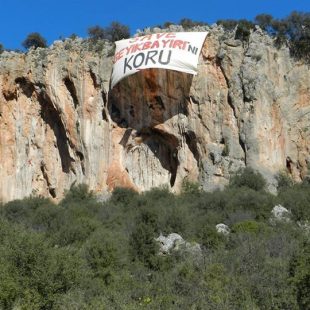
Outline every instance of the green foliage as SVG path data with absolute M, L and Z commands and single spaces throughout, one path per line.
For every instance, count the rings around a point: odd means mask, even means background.
M 180 20 L 179 24 L 186 30 L 187 30 L 196 26 L 202 26 L 208 24 L 203 22 L 194 21 L 188 18 L 184 18 Z
M 218 20 L 217 23 L 218 24 L 223 26 L 225 28 L 223 29 L 229 30 L 231 31 L 235 29 L 238 24 L 238 21 L 237 20 L 227 19 L 225 20 Z
M 91 39 L 95 41 L 102 40 L 106 39 L 107 36 L 106 31 L 104 28 L 98 25 L 88 28 L 88 34 Z
M 272 26 L 273 16 L 269 14 L 260 14 L 256 16 L 254 21 L 255 23 L 256 24 L 260 26 L 260 28 L 266 31 L 269 31 Z
M 119 206 L 125 207 L 129 207 L 130 205 L 130 203 L 133 198 L 133 197 L 137 196 L 137 193 L 130 189 L 126 188 L 115 188 L 112 194 L 111 201 L 112 204 L 121 205 Z
M 281 172 L 276 176 L 277 184 L 277 190 L 280 191 L 284 191 L 293 186 L 294 184 L 294 182 L 290 176 L 285 172 Z
M 168 27 L 175 24 L 173 23 L 168 21 L 164 23 L 163 26 L 164 30 L 166 28 L 170 28 Z
M 256 191 L 259 191 L 264 189 L 266 185 L 266 182 L 260 173 L 253 170 L 252 168 L 247 167 L 239 170 L 236 174 L 231 177 L 229 185 L 232 187 L 247 187 L 252 189 Z
M 262 29 L 275 38 L 275 42 L 276 46 L 280 47 L 283 45 L 289 46 L 291 54 L 295 59 L 301 59 L 307 63 L 310 63 L 310 13 L 292 12 L 288 17 L 281 19 L 276 19 L 272 16 L 268 14 L 260 14 L 255 17 L 254 23 L 245 19 L 239 20 L 234 20 L 230 19 L 224 20 L 218 20 L 216 24 L 222 25 L 227 30 L 231 31 L 235 30 L 235 39 L 239 39 L 245 42 L 248 41 L 251 32 L 254 28 L 255 24 L 259 25 Z
M 303 245 L 298 254 L 293 256 L 290 262 L 290 266 L 291 280 L 294 285 L 296 291 L 297 297 L 297 301 L 300 309 L 310 309 L 310 244 L 308 240 Z
M 302 59 L 308 63 L 310 62 L 310 13 L 292 12 L 288 17 L 281 19 L 274 19 L 271 15 L 265 14 L 258 15 L 255 19 L 255 22 L 264 30 L 276 38 L 276 44 L 279 46 L 286 44 L 290 47 L 291 55 L 298 59 Z
M 204 225 L 198 232 L 199 239 L 198 239 L 200 244 L 204 246 L 206 249 L 211 250 L 217 249 L 225 243 L 225 236 L 222 234 L 217 233 L 215 227 Z
M 310 185 L 306 183 L 296 184 L 290 187 L 285 190 L 279 192 L 278 199 L 281 204 L 286 208 L 291 211 L 293 216 L 296 221 L 302 221 L 309 220 L 310 216 Z
M 200 193 L 200 185 L 197 183 L 191 182 L 186 179 L 184 180 L 183 180 L 181 192 L 184 194 L 188 195 L 189 194 L 196 195 Z
M 76 186 L 72 186 L 68 192 L 66 193 L 65 197 L 62 202 L 63 205 L 68 205 L 71 203 L 83 203 L 83 201 L 85 201 L 89 200 L 93 198 L 93 196 L 92 192 L 89 192 L 88 189 L 87 185 L 83 184 L 80 184 Z
M 268 230 L 268 226 L 266 224 L 259 222 L 251 220 L 246 221 L 240 222 L 239 222 L 233 225 L 232 228 L 232 232 L 237 233 L 251 233 L 255 234 L 262 233 Z
M 235 35 L 235 39 L 238 39 L 242 41 L 248 41 L 250 36 L 251 31 L 254 27 L 254 24 L 251 22 L 243 19 L 239 21 L 238 20 L 238 24 Z
M 0 54 L 3 53 L 4 49 L 4 47 L 0 42 Z
M 110 41 L 114 42 L 119 40 L 126 39 L 130 37 L 130 34 L 129 27 L 118 22 L 114 22 L 111 22 L 110 26 L 107 29 L 107 31 Z
M 100 40 L 108 40 L 112 42 L 114 42 L 122 39 L 126 39 L 130 37 L 130 32 L 129 27 L 118 22 L 114 21 L 112 22 L 111 22 L 110 26 L 104 28 L 100 26 L 97 25 L 89 28 L 88 30 L 88 34 L 91 40 L 95 42 L 99 41 Z
M 22 46 L 27 49 L 30 49 L 31 47 L 35 48 L 35 49 L 39 47 L 42 48 L 46 48 L 47 46 L 47 42 L 45 38 L 40 34 L 37 32 L 33 32 L 35 33 L 30 33 L 22 43 Z
M 153 229 L 144 223 L 138 223 L 135 228 L 130 237 L 130 245 L 133 258 L 139 260 L 145 264 L 151 266 L 152 260 L 156 253 L 157 249 L 157 245 L 155 241 L 155 235 Z
M 222 25 L 226 30 L 230 31 L 235 30 L 235 39 L 238 39 L 242 41 L 248 41 L 251 31 L 254 27 L 254 24 L 250 21 L 244 19 L 238 20 L 234 20 L 228 19 L 226 20 L 219 20 L 218 19 L 217 24 Z
M 64 199 L 57 206 L 44 198 L 31 198 L 13 201 L 2 206 L 0 213 L 0 309 L 181 309 L 307 309 L 309 305 L 309 249 L 303 231 L 293 222 L 271 225 L 269 219 L 271 209 L 277 203 L 291 207 L 295 219 L 307 218 L 309 184 L 293 185 L 276 197 L 264 191 L 251 177 L 258 178 L 255 172 L 251 171 L 245 176 L 241 173 L 238 180 L 223 190 L 210 193 L 201 191 L 195 184 L 185 184 L 182 193 L 176 196 L 169 192 L 167 188 L 159 188 L 140 194 L 127 189 L 116 189 L 109 200 L 103 203 L 97 201 L 84 185 L 71 188 Z M 165 235 L 178 232 L 187 242 L 198 242 L 201 246 L 202 251 L 192 252 L 188 249 L 175 250 L 169 255 L 158 255 L 159 245 L 155 240 L 161 233 Z M 228 223 L 232 232 L 227 236 L 217 233 L 214 226 L 219 223 Z

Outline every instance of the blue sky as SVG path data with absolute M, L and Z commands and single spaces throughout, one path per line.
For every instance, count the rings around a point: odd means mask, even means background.
M 112 21 L 118 21 L 129 26 L 133 34 L 136 29 L 160 24 L 166 21 L 177 22 L 182 18 L 186 17 L 194 20 L 212 23 L 219 19 L 231 18 L 236 19 L 244 18 L 253 19 L 257 14 L 268 13 L 276 17 L 285 17 L 293 10 L 305 12 L 310 12 L 310 0 L 196 0 L 178 0 L 132 1 L 116 0 L 35 0 L 0 0 L 0 41 L 5 47 L 10 49 L 21 48 L 21 43 L 30 32 L 39 32 L 51 43 L 61 36 L 66 37 L 73 33 L 83 37 L 87 36 L 87 28 L 97 24 L 105 27 Z

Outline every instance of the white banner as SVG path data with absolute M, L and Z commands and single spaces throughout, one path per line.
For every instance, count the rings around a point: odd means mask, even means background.
M 203 44 L 207 34 L 207 32 L 178 32 L 174 33 L 159 33 L 142 36 L 115 42 L 116 44 L 116 49 L 114 59 L 114 63 L 111 80 L 111 89 L 122 79 L 127 76 L 135 73 L 142 69 L 153 68 L 161 68 L 174 70 L 193 74 L 197 74 L 197 67 L 199 55 Z

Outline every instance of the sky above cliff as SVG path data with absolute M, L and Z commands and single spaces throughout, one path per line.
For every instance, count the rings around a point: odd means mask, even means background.
M 29 0 L 25 1 L 19 0 L 0 0 L 0 42 L 7 48 L 12 49 L 21 48 L 21 43 L 30 32 L 39 32 L 47 39 L 49 44 L 61 37 L 66 37 L 74 33 L 82 37 L 87 37 L 87 28 L 94 25 L 108 26 L 111 21 L 118 21 L 129 26 L 133 34 L 138 29 L 142 29 L 149 26 L 154 26 L 169 21 L 177 23 L 182 17 L 190 18 L 196 21 L 201 21 L 212 23 L 219 19 L 237 19 L 244 18 L 253 20 L 255 16 L 261 13 L 268 13 L 278 18 L 286 17 L 293 10 L 305 12 L 310 12 L 310 0 L 256 0 L 252 1 L 246 0 L 207 0 L 185 1 L 181 0 L 131 1 L 119 0 L 115 1 L 89 0 Z

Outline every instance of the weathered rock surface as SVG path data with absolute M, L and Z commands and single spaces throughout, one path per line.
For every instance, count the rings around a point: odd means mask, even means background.
M 201 254 L 201 248 L 199 244 L 195 242 L 188 242 L 183 239 L 179 234 L 175 233 L 171 233 L 166 237 L 161 234 L 158 238 L 154 239 L 159 243 L 160 248 L 159 251 L 159 255 L 168 255 L 174 252 L 182 251 L 190 254 L 194 254 L 198 255 Z
M 221 234 L 226 235 L 226 236 L 230 234 L 230 228 L 226 225 L 222 223 L 216 225 L 216 229 L 217 233 Z
M 271 212 L 272 213 L 271 222 L 290 222 L 291 218 L 291 212 L 281 205 L 279 204 L 274 207 Z
M 244 44 L 218 27 L 213 27 L 205 43 L 199 65 L 199 72 L 197 76 L 171 71 L 152 69 L 142 71 L 122 81 L 108 94 L 112 61 L 108 44 L 99 52 L 90 51 L 86 42 L 77 41 L 56 42 L 50 49 L 38 49 L 22 54 L 4 52 L 0 57 L 0 200 L 6 201 L 31 195 L 41 195 L 58 200 L 72 184 L 85 183 L 96 192 L 110 190 L 117 186 L 126 186 L 139 190 L 146 190 L 166 183 L 173 191 L 178 191 L 184 178 L 200 182 L 205 190 L 209 190 L 226 185 L 231 173 L 241 167 L 250 166 L 260 171 L 269 181 L 270 189 L 274 188 L 276 173 L 285 168 L 297 182 L 306 176 L 310 158 L 310 71 L 307 66 L 290 58 L 288 48 L 276 49 L 271 39 L 258 29 L 252 33 L 248 44 Z

